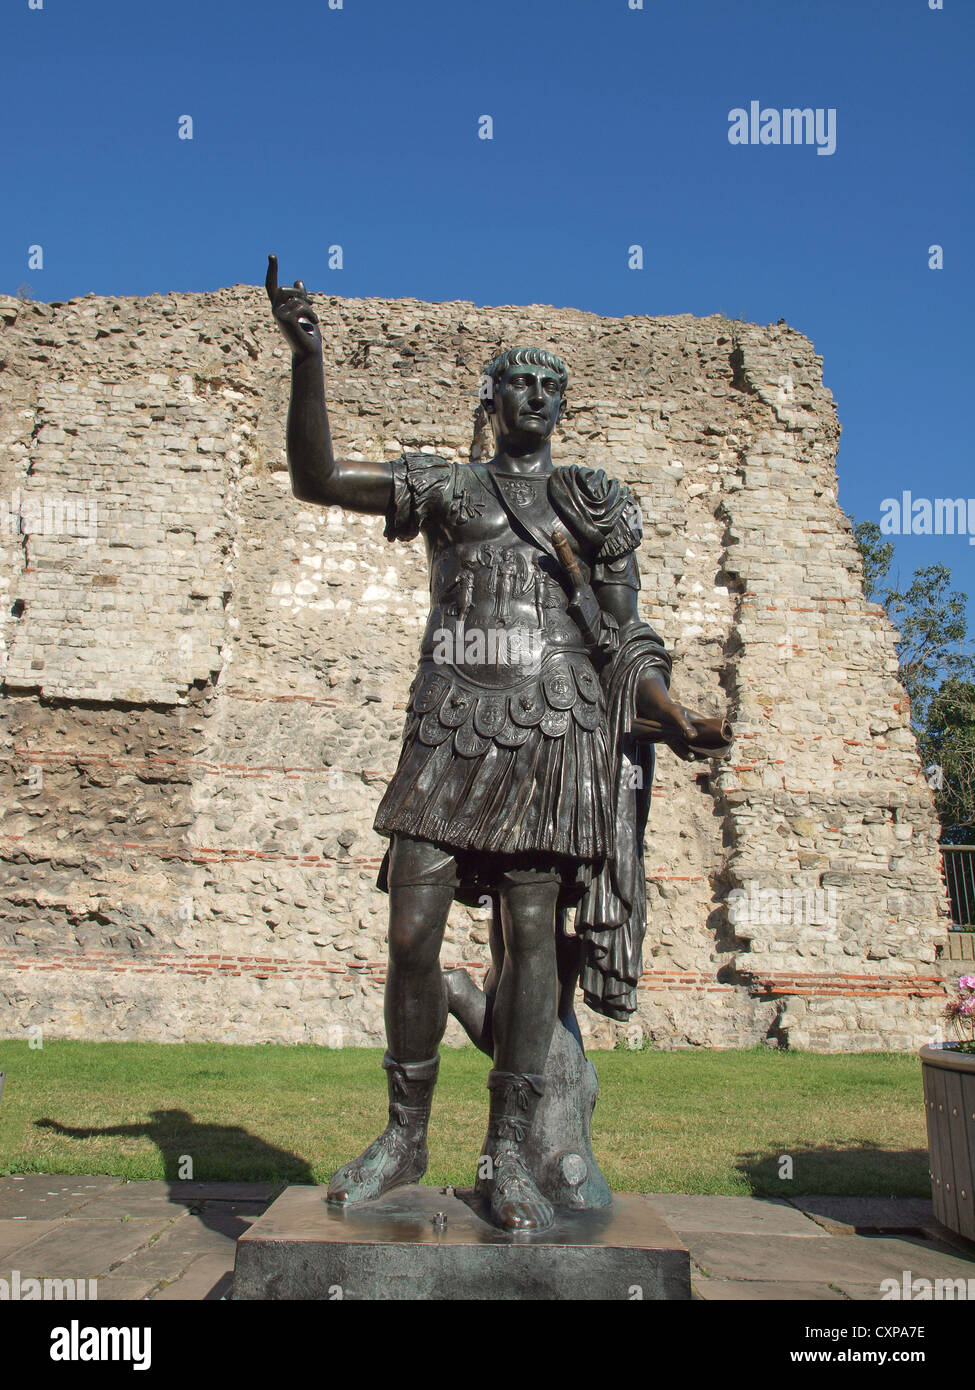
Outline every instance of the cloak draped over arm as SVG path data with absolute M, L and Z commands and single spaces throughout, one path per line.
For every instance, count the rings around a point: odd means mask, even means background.
M 641 675 L 652 670 L 669 685 L 672 661 L 658 635 L 647 624 L 628 624 L 620 647 L 601 675 L 608 709 L 608 739 L 610 756 L 612 816 L 615 827 L 615 852 L 590 884 L 576 910 L 575 931 L 582 941 L 581 984 L 587 1006 L 606 1017 L 624 1022 L 637 1008 L 636 990 L 642 971 L 642 952 L 647 916 L 644 844 L 654 766 L 654 745 L 636 741 L 628 731 L 636 712 L 636 693 Z
M 647 918 L 644 842 L 654 767 L 654 745 L 635 740 L 628 731 L 636 714 L 637 687 L 643 674 L 659 674 L 669 689 L 672 660 L 656 631 L 641 621 L 630 621 L 619 631 L 619 641 L 600 672 L 606 701 L 610 778 L 611 817 L 615 827 L 615 851 L 590 883 L 576 910 L 575 930 L 582 943 L 581 983 L 587 1006 L 609 1018 L 624 1021 L 637 1009 L 636 990 L 642 971 L 642 950 Z M 637 591 L 641 585 L 636 553 L 642 538 L 642 518 L 632 490 L 598 470 L 572 464 L 557 470 L 550 483 L 552 502 L 573 532 L 591 548 L 593 584 L 620 584 Z

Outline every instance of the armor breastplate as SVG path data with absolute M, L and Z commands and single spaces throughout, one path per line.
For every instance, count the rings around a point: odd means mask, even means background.
M 560 565 L 530 537 L 533 530 L 547 536 L 558 519 L 547 497 L 546 478 L 501 480 L 510 506 L 523 508 L 529 525 L 524 535 L 517 531 L 499 500 L 471 475 L 449 510 L 447 524 L 429 536 L 432 607 L 421 650 L 421 666 L 410 694 L 409 710 L 420 719 L 420 739 L 434 745 L 453 736 L 456 750 L 467 757 L 482 753 L 492 739 L 503 746 L 517 747 L 537 725 L 549 737 L 564 735 L 572 718 L 586 730 L 596 729 L 600 716 L 600 686 L 581 633 L 568 611 L 568 594 L 560 579 Z
M 446 528 L 430 538 L 431 611 L 421 650 L 424 657 L 451 668 L 477 686 L 503 689 L 539 673 L 548 655 L 559 650 L 586 653 L 584 638 L 568 612 L 568 596 L 558 563 L 533 540 L 530 532 L 518 533 L 498 499 L 473 476 L 466 477 L 463 493 L 454 498 Z M 502 481 L 511 506 L 521 505 L 532 530 L 547 536 L 558 519 L 547 497 L 546 477 L 532 480 L 507 478 Z

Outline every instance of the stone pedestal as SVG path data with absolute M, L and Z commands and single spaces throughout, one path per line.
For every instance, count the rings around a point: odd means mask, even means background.
M 418 1186 L 402 1188 L 373 1203 L 345 1212 L 326 1206 L 324 1187 L 289 1187 L 237 1242 L 233 1298 L 243 1300 L 679 1300 L 691 1297 L 688 1249 L 645 1199 L 631 1195 L 616 1196 L 608 1209 L 559 1213 L 552 1229 L 537 1235 L 506 1235 L 479 1217 L 476 1197 L 467 1191 Z

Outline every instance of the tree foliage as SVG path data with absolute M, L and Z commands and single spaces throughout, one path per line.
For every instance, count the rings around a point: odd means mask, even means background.
M 854 535 L 863 560 L 864 592 L 868 599 L 882 604 L 899 634 L 896 643 L 900 679 L 911 701 L 911 722 L 935 797 L 945 841 L 957 843 L 975 842 L 975 658 L 968 649 L 966 595 L 951 588 L 952 580 L 948 567 L 939 564 L 916 570 L 909 586 L 902 591 L 887 582 L 893 555 L 893 543 L 882 541 L 879 526 L 869 521 L 854 525 Z
M 971 843 L 975 838 L 975 683 L 949 677 L 929 704 L 926 727 L 920 745 L 925 760 L 934 771 L 928 775 L 933 778 L 936 801 L 946 840 L 953 843 Z

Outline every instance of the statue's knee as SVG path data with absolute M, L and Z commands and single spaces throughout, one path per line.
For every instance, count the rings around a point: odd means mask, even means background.
M 428 918 L 407 915 L 390 922 L 388 945 L 390 961 L 397 967 L 412 970 L 426 967 L 439 956 L 441 933 L 436 923 L 431 924 Z
M 542 953 L 551 953 L 554 960 L 555 950 L 555 929 L 554 912 L 543 904 L 530 904 L 512 913 L 505 936 L 505 953 L 520 957 Z
M 557 881 L 539 878 L 529 881 L 509 881 L 502 890 L 505 950 L 518 955 L 533 954 L 542 951 L 555 951 L 556 914 L 559 886 Z

